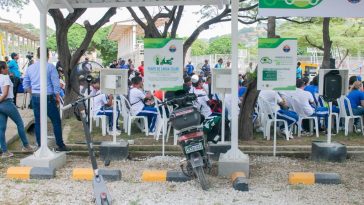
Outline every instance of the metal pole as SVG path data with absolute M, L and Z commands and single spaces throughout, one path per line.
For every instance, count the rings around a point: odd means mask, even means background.
M 238 113 L 238 98 L 237 100 L 236 96 L 238 93 L 238 16 L 239 4 L 239 0 L 232 0 L 231 3 L 231 8 L 232 12 L 231 15 L 232 45 L 232 61 L 231 84 L 232 106 L 232 110 L 231 133 L 231 148 L 233 159 L 237 159 L 240 150 L 238 148 L 238 115 L 235 113 Z
M 329 102 L 329 115 L 328 124 L 328 128 L 327 143 L 329 144 L 331 143 L 331 139 L 332 133 L 331 135 L 332 127 L 332 102 Z
M 273 155 L 275 158 L 276 154 L 276 140 L 277 124 L 277 112 L 278 112 L 276 108 L 277 104 L 277 94 L 275 95 L 275 99 L 274 106 L 275 104 L 274 113 L 274 137 L 273 142 L 274 140 L 273 144 L 274 142 L 273 147 Z
M 225 116 L 226 110 L 225 97 L 225 93 L 223 93 L 222 96 L 222 121 L 221 136 L 222 134 L 221 138 L 221 142 L 224 143 L 225 141 L 225 122 L 226 114 Z
M 5 48 L 6 52 L 5 50 L 6 55 L 9 55 L 10 51 L 9 53 L 9 34 L 6 30 L 5 37 L 6 35 L 5 39 L 6 38 L 5 44 Z
M 43 8 L 39 8 L 40 12 L 40 95 L 40 117 L 41 139 L 41 146 L 39 150 L 36 154 L 39 157 L 44 158 L 51 157 L 52 153 L 49 149 L 47 143 L 47 87 L 47 50 L 46 46 L 47 32 L 47 10 L 45 4 Z
M 114 94 L 113 97 L 113 143 L 116 144 L 116 133 L 117 117 L 117 112 L 116 105 L 117 107 L 116 98 L 116 94 Z

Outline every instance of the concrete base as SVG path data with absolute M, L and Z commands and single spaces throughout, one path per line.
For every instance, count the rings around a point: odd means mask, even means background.
M 21 166 L 40 167 L 44 167 L 52 169 L 58 169 L 62 167 L 66 164 L 66 154 L 65 152 L 61 152 L 59 153 L 54 153 L 49 157 L 37 157 L 34 155 L 32 155 L 20 160 L 20 164 Z
M 115 143 L 111 142 L 102 142 L 99 148 L 100 152 L 100 158 L 103 160 L 117 161 L 124 160 L 128 157 L 129 151 L 128 153 L 129 143 L 123 140 L 122 140 Z
M 238 172 L 244 172 L 247 178 L 249 177 L 249 159 L 248 155 L 243 154 L 239 149 L 238 151 L 237 158 L 233 158 L 231 153 L 228 153 L 232 151 L 230 150 L 225 154 L 220 154 L 220 157 L 218 163 L 218 175 L 220 176 L 231 177 L 233 173 Z
M 325 161 L 338 162 L 342 162 L 346 160 L 347 156 L 347 150 L 346 145 L 335 142 L 329 143 L 321 141 L 316 141 L 312 142 L 312 147 L 311 156 L 312 160 L 317 161 Z
M 185 182 L 191 180 L 191 178 L 185 175 L 183 172 L 179 171 L 168 171 L 167 174 L 166 181 L 175 182 Z
M 227 142 L 223 143 L 216 143 L 218 144 L 209 143 L 209 152 L 213 153 L 213 155 L 210 155 L 210 159 L 215 160 L 213 161 L 218 161 L 221 153 L 223 154 L 227 152 L 230 148 L 231 150 L 231 144 Z

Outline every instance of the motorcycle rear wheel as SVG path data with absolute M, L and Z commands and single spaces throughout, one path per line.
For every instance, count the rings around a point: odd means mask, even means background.
M 194 167 L 194 171 L 199 182 L 203 190 L 205 190 L 205 191 L 209 189 L 209 186 L 208 181 L 204 172 L 204 170 L 202 166 L 200 166 L 195 168 Z

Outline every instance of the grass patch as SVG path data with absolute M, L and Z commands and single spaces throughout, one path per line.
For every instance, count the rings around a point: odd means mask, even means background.
M 306 187 L 303 185 L 292 185 L 289 187 L 293 190 L 302 190 Z

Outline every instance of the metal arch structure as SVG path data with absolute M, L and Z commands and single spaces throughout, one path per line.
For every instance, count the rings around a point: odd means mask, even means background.
M 86 8 L 109 7 L 127 7 L 150 6 L 167 6 L 190 5 L 217 5 L 221 10 L 225 4 L 231 4 L 231 12 L 232 54 L 232 72 L 231 79 L 232 94 L 238 94 L 238 20 L 239 0 L 198 0 L 200 1 L 192 0 L 56 0 L 33 0 L 37 7 L 40 13 L 40 67 L 41 71 L 40 75 L 41 81 L 40 80 L 41 88 L 41 111 L 40 115 L 41 121 L 41 148 L 35 153 L 36 157 L 47 157 L 53 154 L 49 149 L 47 145 L 47 101 L 46 97 L 47 93 L 47 84 L 46 65 L 47 61 L 46 56 L 46 37 L 47 13 L 49 9 L 66 9 L 71 13 L 73 13 L 75 8 Z M 232 115 L 231 148 L 225 155 L 225 157 L 234 160 L 248 157 L 244 154 L 238 149 L 238 115 Z M 238 113 L 238 106 L 232 106 L 232 113 Z M 237 105 L 239 100 L 233 97 L 232 104 Z

